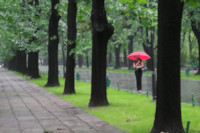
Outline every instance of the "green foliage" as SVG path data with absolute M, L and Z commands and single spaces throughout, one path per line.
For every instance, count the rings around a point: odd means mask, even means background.
M 77 42 L 76 40 L 77 45 L 75 49 L 72 52 L 76 53 L 76 57 L 80 55 L 84 55 L 88 56 L 91 51 L 92 47 L 92 41 L 91 24 L 91 18 L 90 20 L 91 14 L 92 5 L 91 1 L 87 1 L 87 0 L 85 1 L 80 1 L 78 2 L 77 21 Z
M 49 0 L 44 0 L 40 1 L 38 6 L 34 5 L 30 5 L 27 0 L 23 4 L 21 0 L 1 0 L 0 3 L 1 6 L 0 11 L 0 25 L 1 23 L 0 32 L 1 45 L 0 50 L 0 59 L 3 60 L 7 58 L 12 58 L 14 55 L 16 50 L 36 51 L 47 51 L 48 35 L 48 23 L 50 14 L 50 10 L 51 4 Z M 129 42 L 127 36 L 134 35 L 134 50 L 143 50 L 142 44 L 148 45 L 147 40 L 150 36 L 147 37 L 144 30 L 153 31 L 156 33 L 157 27 L 157 0 L 146 1 L 148 0 L 111 0 L 109 1 L 105 1 L 107 16 L 108 21 L 114 26 L 114 33 L 112 37 L 109 42 L 108 49 L 109 53 L 114 53 L 113 49 L 115 45 L 121 45 L 123 49 L 127 50 Z M 190 22 L 194 19 L 199 29 L 200 15 L 200 5 L 199 0 L 182 0 L 185 2 L 183 19 L 182 23 L 181 54 L 181 60 L 186 66 L 192 62 L 196 62 L 198 59 L 197 41 L 192 31 Z M 90 16 L 91 18 L 92 1 L 88 0 L 77 0 L 78 7 L 77 18 L 77 41 L 76 39 L 77 47 L 70 53 L 74 53 L 76 57 L 80 55 L 91 55 L 92 40 L 91 27 L 91 23 Z M 62 20 L 59 21 L 59 30 L 60 44 L 64 47 L 66 52 L 66 46 L 70 40 L 67 40 L 67 13 L 68 1 L 60 0 L 60 4 L 55 5 L 58 10 Z M 192 53 L 190 56 L 189 49 L 190 43 L 192 47 Z M 190 34 L 192 42 L 188 40 Z M 191 17 L 190 12 L 194 12 Z M 157 38 L 155 36 L 155 42 L 157 42 Z M 54 37 L 50 39 L 55 39 Z
M 197 28 L 200 32 L 200 25 L 199 27 L 200 21 L 200 3 L 196 3 L 196 7 L 191 6 L 191 4 L 187 4 L 187 2 L 184 7 L 183 13 L 182 24 L 182 28 L 181 45 L 181 61 L 184 66 L 188 66 L 189 65 L 193 62 L 197 62 L 199 57 L 198 56 L 198 48 L 197 39 L 192 30 L 191 23 L 191 21 L 194 21 Z
M 200 0 L 181 0 L 185 3 L 188 4 L 193 7 L 197 7 L 198 3 L 200 3 Z
M 47 36 L 48 22 L 48 17 L 47 19 L 49 12 L 49 2 L 46 0 L 40 2 L 40 5 L 36 6 L 37 5 L 31 5 L 28 3 L 22 3 L 22 1 L 18 0 L 12 1 L 14 0 L 7 0 L 5 1 L 0 1 L 1 8 L 0 9 L 0 19 L 1 17 L 0 25 L 1 23 L 0 34 L 1 43 L 0 54 L 1 58 L 5 59 L 10 57 L 11 58 L 15 53 L 15 51 L 20 50 L 34 51 L 43 50 L 46 48 L 46 44 L 48 35 Z
M 142 33 L 142 29 L 145 28 L 151 30 L 156 30 L 157 28 L 157 3 L 154 1 L 150 2 L 145 0 L 144 1 L 122 0 L 113 1 L 115 0 L 111 1 L 106 1 L 106 7 L 108 19 L 110 23 L 112 23 L 115 29 L 114 33 L 110 41 L 109 40 L 109 45 L 110 49 L 114 49 L 114 45 L 121 45 L 123 49 L 127 49 L 130 40 L 128 40 L 128 36 L 133 36 L 134 38 L 133 43 L 134 41 L 134 50 L 139 49 L 143 49 L 142 44 L 146 41 L 144 41 L 146 37 L 144 33 Z

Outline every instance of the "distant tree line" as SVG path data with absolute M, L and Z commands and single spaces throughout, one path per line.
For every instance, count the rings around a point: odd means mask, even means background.
M 80 66 L 84 55 L 88 63 L 90 57 L 92 64 L 91 97 L 89 103 L 89 107 L 102 106 L 108 106 L 109 102 L 107 98 L 106 87 L 106 68 L 110 62 L 115 62 L 114 68 L 120 68 L 122 65 L 120 61 L 123 59 L 124 66 L 131 68 L 132 62 L 127 60 L 126 56 L 133 51 L 139 50 L 143 50 L 151 56 L 157 54 L 157 96 L 155 120 L 151 133 L 169 132 L 176 133 L 184 133 L 181 117 L 180 98 L 180 67 L 182 62 L 199 61 L 200 38 L 199 19 L 200 4 L 193 0 L 187 0 L 183 1 L 177 0 L 170 0 L 166 1 L 160 0 L 138 0 L 134 1 L 130 0 L 109 1 L 99 0 L 86 1 L 76 0 L 70 0 L 66 1 L 60 0 L 43 1 L 35 0 L 22 1 L 18 0 L 5 0 L 0 2 L 2 6 L 0 15 L 1 19 L 0 37 L 1 39 L 0 57 L 8 69 L 17 71 L 31 76 L 31 78 L 39 78 L 38 60 L 39 52 L 48 50 L 48 80 L 46 86 L 59 86 L 58 69 L 58 46 L 62 43 L 63 56 L 66 66 L 64 94 L 71 94 L 76 93 L 74 85 L 74 74 L 76 58 L 78 58 Z M 151 59 L 147 64 L 148 69 L 152 70 L 153 63 Z M 113 55 L 115 55 L 115 61 L 113 61 Z M 187 57 L 190 57 L 187 61 Z M 199 70 L 197 74 L 200 74 Z

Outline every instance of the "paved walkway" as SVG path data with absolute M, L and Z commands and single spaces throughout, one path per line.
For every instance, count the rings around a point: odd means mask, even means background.
M 125 133 L 115 127 L 108 124 L 92 115 L 85 112 L 81 109 L 73 105 L 67 101 L 63 100 L 57 96 L 20 77 L 12 73 L 2 69 L 0 69 L 0 133 Z

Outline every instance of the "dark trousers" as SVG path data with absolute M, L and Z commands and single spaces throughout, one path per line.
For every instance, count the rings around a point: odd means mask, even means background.
M 137 69 L 136 71 L 135 69 L 135 73 L 137 85 L 137 91 L 142 90 L 142 70 L 141 69 Z

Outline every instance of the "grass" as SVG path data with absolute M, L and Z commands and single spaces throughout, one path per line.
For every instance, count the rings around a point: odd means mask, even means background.
M 184 79 L 198 80 L 200 80 L 200 75 L 195 75 L 195 73 L 190 73 L 188 77 L 184 72 L 181 72 L 181 78 Z
M 145 95 L 127 92 L 122 90 L 118 91 L 117 89 L 108 88 L 107 92 L 108 100 L 111 106 L 101 107 L 89 108 L 88 105 L 90 97 L 90 92 L 91 84 L 86 82 L 78 81 L 75 82 L 76 94 L 70 95 L 62 95 L 64 86 L 64 79 L 60 77 L 60 87 L 45 87 L 45 89 L 55 94 L 77 106 L 81 108 L 87 112 L 92 114 L 105 121 L 125 131 L 132 133 L 149 133 L 153 125 L 155 110 L 155 102 L 151 102 L 152 98 Z M 182 119 L 184 128 L 186 128 L 187 119 L 191 121 L 190 128 L 190 133 L 200 133 L 200 120 L 199 122 L 200 114 L 200 107 L 197 106 L 193 107 L 187 104 L 182 104 Z M 30 79 L 30 81 L 37 84 L 42 87 L 46 84 L 47 78 L 47 74 L 41 74 L 43 78 L 37 79 Z

